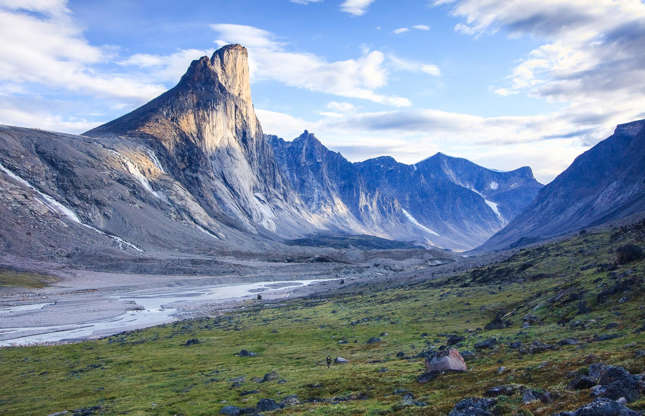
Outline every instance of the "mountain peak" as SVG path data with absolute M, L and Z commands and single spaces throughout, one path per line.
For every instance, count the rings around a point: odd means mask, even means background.
M 225 145 L 232 138 L 261 135 L 261 129 L 254 112 L 251 96 L 248 62 L 248 52 L 243 46 L 235 44 L 225 46 L 214 52 L 211 58 L 204 56 L 191 62 L 189 68 L 175 87 L 133 111 L 119 118 L 85 133 L 92 136 L 107 134 L 143 133 L 159 138 L 170 148 L 174 148 L 174 143 L 183 138 L 188 138 L 205 150 L 210 151 L 221 145 Z M 234 106 L 222 106 L 226 101 Z
M 645 118 L 644 120 L 640 120 L 618 125 L 615 130 L 615 135 L 620 133 L 625 134 L 629 136 L 634 137 L 645 127 Z
M 200 59 L 194 60 L 180 82 L 180 85 L 184 84 L 188 84 L 201 87 L 223 85 L 229 93 L 242 99 L 247 102 L 251 102 L 250 78 L 248 63 L 248 52 L 246 48 L 238 44 L 227 45 L 215 51 L 210 59 L 206 56 L 201 57 Z
M 309 130 L 304 130 L 302 134 L 295 139 L 294 138 L 295 141 L 310 140 L 319 140 L 315 137 L 314 133 L 307 131 Z

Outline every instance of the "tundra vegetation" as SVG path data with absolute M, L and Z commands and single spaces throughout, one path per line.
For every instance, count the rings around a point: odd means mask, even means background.
M 569 239 L 517 251 L 503 261 L 452 276 L 416 281 L 393 287 L 387 284 L 342 285 L 335 294 L 269 303 L 251 301 L 241 310 L 215 317 L 191 320 L 74 344 L 0 349 L 0 414 L 49 414 L 66 410 L 69 414 L 199 415 L 254 413 L 331 415 L 350 414 L 418 414 L 447 415 L 464 397 L 490 398 L 490 412 L 505 415 L 551 415 L 574 410 L 593 401 L 595 395 L 603 395 L 593 378 L 594 364 L 620 366 L 633 375 L 645 372 L 645 310 L 644 293 L 645 259 L 615 262 L 618 248 L 628 245 L 644 246 L 645 221 L 633 226 L 581 233 Z M 445 373 L 423 381 L 425 356 L 443 347 L 456 348 L 465 358 L 469 371 Z M 626 406 L 636 411 L 645 411 L 642 383 L 634 389 L 623 386 Z M 334 359 L 328 370 L 326 360 L 328 355 Z

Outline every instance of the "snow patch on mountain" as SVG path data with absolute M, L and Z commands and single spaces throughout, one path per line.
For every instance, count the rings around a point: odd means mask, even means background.
M 440 236 L 440 234 L 418 222 L 407 210 L 403 209 L 402 208 L 402 212 L 411 223 L 420 229 L 428 233 L 438 237 Z
M 126 166 L 131 175 L 141 184 L 143 188 L 154 196 L 158 199 L 166 200 L 165 196 L 153 190 L 152 186 L 146 177 L 142 173 L 135 164 L 133 164 L 130 160 L 124 159 L 123 160 Z
M 51 211 L 59 214 L 80 225 L 93 231 L 113 239 L 118 243 L 121 249 L 126 246 L 139 252 L 143 252 L 143 250 L 131 243 L 117 236 L 106 233 L 90 225 L 83 223 L 74 211 L 56 200 L 52 197 L 37 189 L 31 184 L 0 163 L 0 170 L 16 181 L 34 191 L 42 199 L 37 199 L 46 206 Z

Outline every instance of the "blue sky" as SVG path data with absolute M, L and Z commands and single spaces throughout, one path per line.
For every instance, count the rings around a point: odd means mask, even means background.
M 265 132 L 291 139 L 305 129 L 312 130 L 323 143 L 354 161 L 389 153 L 402 162 L 413 163 L 439 152 L 467 158 L 490 168 L 506 170 L 530 165 L 540 181 L 547 182 L 568 165 L 574 157 L 611 133 L 615 124 L 645 117 L 645 66 L 642 52 L 645 48 L 645 6 L 641 0 L 403 0 L 395 2 L 382 0 L 211 0 L 195 1 L 0 0 L 0 123 L 78 133 L 116 117 L 144 103 L 175 84 L 192 59 L 211 53 L 226 42 L 238 42 L 249 48 L 254 104 Z

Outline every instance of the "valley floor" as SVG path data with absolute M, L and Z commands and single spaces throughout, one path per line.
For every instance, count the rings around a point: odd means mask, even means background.
M 495 414 L 548 415 L 577 408 L 593 400 L 590 388 L 569 385 L 594 362 L 622 366 L 633 374 L 645 372 L 645 260 L 614 266 L 616 248 L 629 243 L 644 244 L 645 223 L 627 228 L 583 234 L 568 240 L 519 251 L 507 259 L 462 273 L 457 266 L 444 266 L 440 274 L 429 268 L 382 275 L 372 280 L 359 279 L 306 293 L 301 297 L 263 302 L 247 302 L 233 312 L 183 321 L 74 344 L 0 349 L 0 415 L 46 415 L 67 410 L 67 414 L 214 415 L 223 411 L 272 412 L 284 414 L 408 414 L 445 415 L 464 397 L 496 396 Z M 467 357 L 469 372 L 444 374 L 421 384 L 417 378 L 424 373 L 423 353 L 449 343 Z M 633 410 L 645 411 L 645 397 L 630 398 L 628 405 Z M 345 358 L 348 363 L 326 366 L 326 356 Z M 525 397 L 529 390 L 536 400 Z M 488 391 L 502 385 L 511 387 Z

